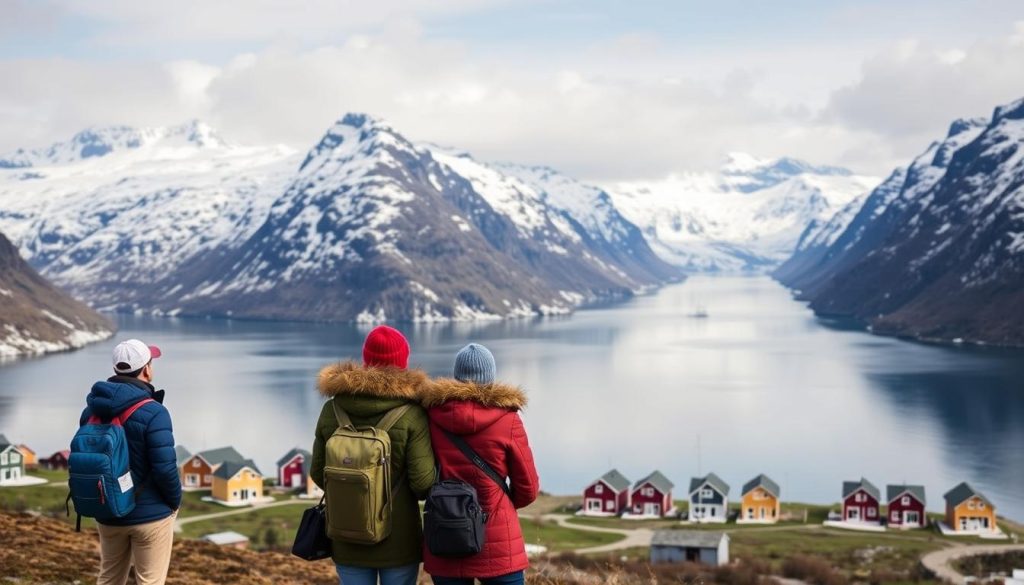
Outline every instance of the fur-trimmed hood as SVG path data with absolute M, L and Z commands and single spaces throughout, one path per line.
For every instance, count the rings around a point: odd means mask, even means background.
M 395 367 L 365 367 L 350 360 L 324 367 L 319 373 L 317 385 L 319 391 L 324 397 L 347 396 L 361 396 L 388 399 L 414 401 L 418 399 L 428 381 L 428 375 L 420 370 L 405 370 Z
M 481 384 L 470 382 L 464 382 L 450 378 L 439 378 L 431 381 L 422 388 L 419 398 L 424 408 L 431 408 L 440 406 L 452 401 L 467 401 L 476 403 L 482 406 L 507 410 L 521 410 L 526 406 L 528 401 L 524 392 L 517 387 L 501 383 Z

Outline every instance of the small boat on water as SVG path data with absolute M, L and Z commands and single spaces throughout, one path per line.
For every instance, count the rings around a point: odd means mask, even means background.
M 691 318 L 697 318 L 701 319 L 710 317 L 707 311 L 703 306 L 699 306 L 694 312 L 687 315 Z

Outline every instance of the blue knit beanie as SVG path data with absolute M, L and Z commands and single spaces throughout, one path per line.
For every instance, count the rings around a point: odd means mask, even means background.
M 454 376 L 457 380 L 465 382 L 474 382 L 480 384 L 489 384 L 494 382 L 496 375 L 496 365 L 492 353 L 485 347 L 478 344 L 470 343 L 459 351 L 455 358 L 454 371 Z

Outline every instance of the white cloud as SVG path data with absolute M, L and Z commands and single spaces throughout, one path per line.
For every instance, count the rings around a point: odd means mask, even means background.
M 729 49 L 701 54 L 670 48 L 653 35 L 634 34 L 553 54 L 542 51 L 487 52 L 425 32 L 420 24 L 405 17 L 379 22 L 388 12 L 369 8 L 352 22 L 378 22 L 375 32 L 354 32 L 313 45 L 278 42 L 212 64 L 193 59 L 100 62 L 81 59 L 9 59 L 0 63 L 0 126 L 0 151 L 59 140 L 86 126 L 120 123 L 139 125 L 171 124 L 195 117 L 207 120 L 236 142 L 286 142 L 303 149 L 312 145 L 329 124 L 348 111 L 363 111 L 386 118 L 411 138 L 456 146 L 484 158 L 547 164 L 588 179 L 619 180 L 659 178 L 678 171 L 715 165 L 727 152 L 739 150 L 762 156 L 796 155 L 818 163 L 848 164 L 861 171 L 882 174 L 919 152 L 957 117 L 989 113 L 993 106 L 1024 94 L 1024 24 L 1005 30 L 1002 38 L 951 46 L 914 40 L 896 43 L 865 59 L 866 51 L 843 44 L 822 44 L 813 51 L 797 45 Z M 134 27 L 131 34 L 207 35 L 201 23 L 190 31 L 166 31 L 168 24 L 129 7 L 118 18 Z M 291 26 L 293 16 L 259 8 L 241 18 L 254 29 L 244 34 L 274 39 L 273 18 L 281 28 Z M 104 0 L 77 8 L 101 11 L 106 19 L 123 2 Z M 309 23 L 310 38 L 329 37 L 342 25 Z M 464 4 L 455 0 L 441 6 L 456 9 Z

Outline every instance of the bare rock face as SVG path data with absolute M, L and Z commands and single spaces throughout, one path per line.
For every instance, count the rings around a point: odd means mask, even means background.
M 104 339 L 112 335 L 114 328 L 110 322 L 87 306 L 75 300 L 49 283 L 24 261 L 17 250 L 7 238 L 0 234 L 0 359 L 25 355 L 31 355 L 77 348 L 87 343 Z
M 1024 344 L 1024 235 L 1024 99 L 996 109 L 991 120 L 957 120 L 943 141 L 935 143 L 905 170 L 898 170 L 871 195 L 843 233 L 827 246 L 800 250 L 775 274 L 782 282 L 799 290 L 817 313 L 847 316 L 867 321 L 878 332 L 937 340 L 957 340 L 1012 345 Z

